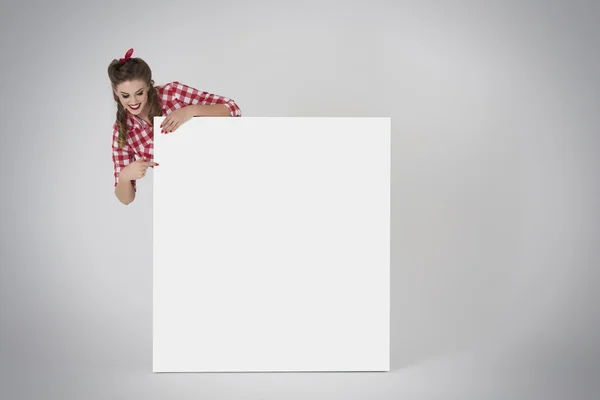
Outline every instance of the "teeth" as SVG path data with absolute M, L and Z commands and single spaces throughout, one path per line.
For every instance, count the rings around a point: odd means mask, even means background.
M 139 104 L 138 104 L 134 106 L 132 105 L 130 105 L 130 108 L 134 108 L 134 109 L 139 107 Z

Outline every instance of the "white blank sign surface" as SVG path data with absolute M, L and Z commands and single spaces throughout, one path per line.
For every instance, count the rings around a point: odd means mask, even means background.
M 153 168 L 153 372 L 279 371 L 390 371 L 390 193 L 391 135 L 389 118 L 194 118 L 169 134 L 159 133 L 164 116 L 154 120 L 154 160 L 161 165 Z

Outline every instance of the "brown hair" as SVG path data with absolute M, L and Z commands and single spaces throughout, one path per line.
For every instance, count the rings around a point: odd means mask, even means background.
M 123 107 L 115 91 L 117 86 L 123 82 L 135 80 L 140 80 L 146 83 L 149 87 L 148 91 L 149 115 L 150 120 L 156 116 L 162 116 L 162 112 L 157 89 L 155 88 L 151 70 L 147 63 L 140 58 L 130 58 L 125 61 L 121 61 L 115 58 L 108 67 L 108 74 L 113 91 L 113 97 L 117 104 L 116 122 L 119 131 L 118 142 L 118 147 L 123 147 L 126 141 L 127 131 L 126 119 L 127 117 L 126 111 Z

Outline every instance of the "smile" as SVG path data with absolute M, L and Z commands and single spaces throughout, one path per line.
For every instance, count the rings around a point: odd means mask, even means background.
M 141 103 L 136 104 L 138 105 L 132 106 L 134 105 L 129 105 L 130 108 L 134 110 L 140 109 L 139 108 L 141 104 Z

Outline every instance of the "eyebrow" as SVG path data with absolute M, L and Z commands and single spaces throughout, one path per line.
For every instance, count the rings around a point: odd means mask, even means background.
M 134 93 L 137 93 L 143 90 L 145 88 L 142 88 L 137 91 Z M 128 93 L 121 91 L 122 94 L 130 94 Z

